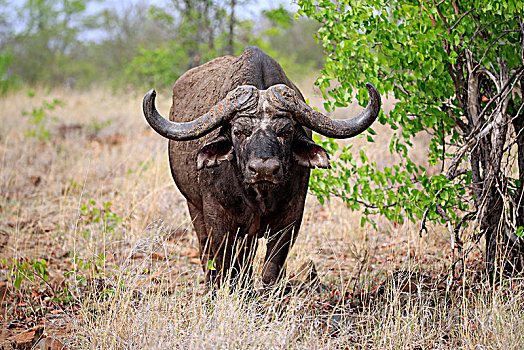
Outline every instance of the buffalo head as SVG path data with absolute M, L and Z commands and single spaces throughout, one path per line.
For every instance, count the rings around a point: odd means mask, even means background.
M 192 140 L 199 138 L 222 126 L 220 133 L 197 152 L 196 163 L 197 170 L 218 166 L 221 162 L 235 160 L 235 165 L 238 169 L 237 173 L 246 190 L 254 196 L 262 206 L 273 194 L 280 184 L 285 183 L 293 162 L 308 168 L 329 168 L 329 157 L 326 151 L 308 137 L 303 127 L 309 128 L 325 136 L 337 138 L 347 138 L 360 134 L 374 122 L 380 110 L 380 95 L 374 86 L 368 83 L 369 103 L 365 110 L 353 119 L 333 120 L 314 110 L 298 97 L 295 91 L 286 85 L 280 84 L 272 86 L 266 90 L 259 90 L 253 86 L 247 85 L 239 86 L 213 107 L 205 114 L 190 122 L 180 123 L 168 121 L 157 112 L 154 102 L 156 93 L 153 89 L 144 97 L 143 106 L 145 117 L 153 129 L 166 138 L 177 141 Z

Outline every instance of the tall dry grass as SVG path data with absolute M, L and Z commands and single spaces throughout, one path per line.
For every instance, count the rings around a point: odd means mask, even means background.
M 46 333 L 61 338 L 68 348 L 119 349 L 166 349 L 170 348 L 227 349 L 251 348 L 284 349 L 444 349 L 451 348 L 484 349 L 518 349 L 524 347 L 522 289 L 519 279 L 507 281 L 506 285 L 491 287 L 478 278 L 479 264 L 482 249 L 471 242 L 472 253 L 468 256 L 461 276 L 450 276 L 450 241 L 446 230 L 431 226 L 427 235 L 419 237 L 417 224 L 398 225 L 378 219 L 377 231 L 370 226 L 360 227 L 360 213 L 349 211 L 342 202 L 334 199 L 322 207 L 312 196 L 308 198 L 302 228 L 288 261 L 289 280 L 297 287 L 285 294 L 286 281 L 272 291 L 257 294 L 250 290 L 223 288 L 212 293 L 205 290 L 194 236 L 184 200 L 173 183 L 169 173 L 165 141 L 150 130 L 141 114 L 141 96 L 116 94 L 103 90 L 81 92 L 38 89 L 33 98 L 23 90 L 0 99 L 0 231 L 4 236 L 0 249 L 2 259 L 28 260 L 46 259 L 50 275 L 50 284 L 25 281 L 20 291 L 14 288 L 8 265 L 2 264 L 2 279 L 8 280 L 14 304 L 3 305 L 1 322 L 5 327 L 22 313 L 41 315 L 46 323 Z M 48 112 L 51 138 L 43 141 L 25 134 L 35 126 L 22 113 L 55 98 L 62 100 L 66 105 Z M 54 292 L 62 291 L 65 284 L 72 301 L 55 308 L 32 309 L 17 302 L 36 300 L 31 291 L 54 288 Z M 387 165 L 395 159 L 387 150 L 391 131 L 379 126 L 375 144 L 367 146 L 376 162 Z M 319 280 L 299 286 L 302 266 L 315 266 Z M 424 162 L 428 139 L 421 136 L 416 141 L 413 157 Z M 158 109 L 168 115 L 170 96 L 157 97 Z M 307 85 L 304 90 L 313 105 L 321 106 L 321 102 Z M 260 246 L 255 263 L 259 271 L 264 249 Z M 110 214 L 106 220 L 96 221 L 96 212 Z M 78 265 L 97 258 L 97 262 L 84 269 Z M 365 141 L 352 140 L 357 150 Z M 337 113 L 354 112 L 357 106 Z M 384 108 L 389 110 L 393 102 L 388 101 Z M 111 215 L 122 220 L 111 221 Z

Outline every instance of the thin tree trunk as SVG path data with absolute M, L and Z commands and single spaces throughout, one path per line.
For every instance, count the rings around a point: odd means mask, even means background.
M 205 2 L 204 13 L 204 19 L 206 27 L 208 48 L 209 50 L 213 50 L 214 48 L 214 37 L 212 21 L 210 17 L 210 7 L 212 4 L 210 0 L 206 0 Z
M 522 112 L 513 120 L 513 126 L 516 134 L 517 148 L 517 160 L 519 172 L 519 179 L 520 185 L 516 192 L 514 200 L 517 206 L 515 210 L 515 221 L 516 227 L 524 227 L 524 111 L 520 111 Z M 523 268 L 523 261 L 524 247 L 521 246 L 521 251 L 520 268 L 521 272 Z M 523 86 L 524 78 L 521 81 L 521 87 Z
M 227 50 L 227 54 L 232 55 L 233 55 L 234 51 L 233 45 L 234 43 L 234 32 L 235 16 L 235 12 L 234 12 L 236 4 L 236 0 L 231 0 L 230 7 L 231 7 L 230 11 L 229 30 L 229 34 Z
M 518 208 L 515 208 L 516 214 L 516 227 L 524 227 L 524 112 L 521 112 L 513 122 L 514 129 L 517 136 L 517 145 L 518 149 L 517 154 L 517 158 L 519 173 L 519 180 L 520 184 L 515 197 L 515 202 Z M 519 272 L 524 271 L 524 246 L 521 245 L 517 263 L 515 263 Z M 520 80 L 524 82 L 524 79 Z
M 490 281 L 492 281 L 498 278 L 496 275 L 497 271 L 498 263 L 501 263 L 501 249 L 505 248 L 500 244 L 503 233 L 502 213 L 503 209 L 502 200 L 497 192 L 495 188 L 495 184 L 493 184 L 488 193 L 484 205 L 489 209 L 485 212 L 480 226 L 481 230 L 484 234 L 486 242 L 485 259 L 485 270 Z
M 513 120 L 513 126 L 516 134 L 517 140 L 517 156 L 518 162 L 519 176 L 520 188 L 518 188 L 515 200 L 518 206 L 516 218 L 517 218 L 516 223 L 517 227 L 524 226 L 524 162 L 524 111 L 520 111 L 522 112 Z M 524 82 L 523 78 L 520 82 Z M 521 83 L 521 88 L 524 84 Z

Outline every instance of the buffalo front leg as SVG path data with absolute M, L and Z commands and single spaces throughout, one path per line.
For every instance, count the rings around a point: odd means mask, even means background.
M 217 272 L 216 277 L 216 284 L 219 285 L 228 279 L 233 287 L 239 286 L 246 287 L 250 285 L 252 281 L 253 267 L 253 261 L 255 256 L 258 241 L 256 237 L 244 235 L 237 230 L 236 234 L 228 233 L 224 235 L 213 234 L 210 240 L 213 254 L 213 261 Z
M 205 213 L 192 204 L 188 202 L 188 206 L 199 243 L 199 252 L 202 266 L 205 276 L 205 282 L 208 287 L 215 285 L 219 285 L 229 273 L 235 274 L 235 270 L 230 270 L 231 262 L 234 256 L 233 251 L 235 236 L 230 234 L 228 230 L 224 226 L 224 215 L 209 214 L 209 210 Z M 222 220 L 214 220 L 214 218 L 221 218 Z
M 253 270 L 253 263 L 255 256 L 257 248 L 258 243 L 258 239 L 254 236 L 247 235 L 238 240 L 234 252 L 234 263 L 233 268 L 236 274 L 237 282 L 241 287 L 246 287 L 250 286 L 252 282 Z
M 188 206 L 193 225 L 195 229 L 199 243 L 199 253 L 202 266 L 205 277 L 205 282 L 208 287 L 215 278 L 216 270 L 210 269 L 207 262 L 212 261 L 212 255 L 210 242 L 208 233 L 206 228 L 203 212 L 188 201 Z
M 204 206 L 203 210 L 205 226 L 207 230 L 207 244 L 210 248 L 207 262 L 203 261 L 207 269 L 213 269 L 214 273 L 209 274 L 215 278 L 209 282 L 218 286 L 227 279 L 234 285 L 242 278 L 242 284 L 250 280 L 252 272 L 252 262 L 257 243 L 256 238 L 245 234 L 238 228 L 234 216 L 221 206 L 207 205 L 205 204 L 213 201 L 204 201 Z
M 295 227 L 291 226 L 283 229 L 268 237 L 267 249 L 262 274 L 262 281 L 264 285 L 272 285 L 281 279 L 285 274 L 285 265 L 288 254 L 296 238 L 296 234 L 298 233 L 299 227 Z

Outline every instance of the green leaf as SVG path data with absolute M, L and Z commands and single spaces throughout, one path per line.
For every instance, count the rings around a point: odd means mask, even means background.
M 17 274 L 15 278 L 15 280 L 14 284 L 16 289 L 20 289 L 23 278 L 24 277 L 20 274 Z
M 216 269 L 216 264 L 215 259 L 211 259 L 209 260 L 208 260 L 207 264 L 207 268 L 212 271 L 215 271 Z

